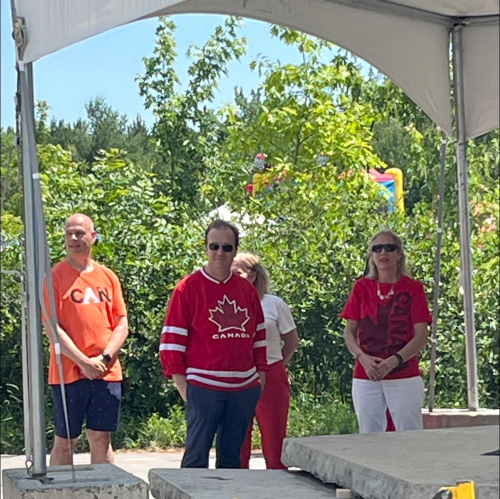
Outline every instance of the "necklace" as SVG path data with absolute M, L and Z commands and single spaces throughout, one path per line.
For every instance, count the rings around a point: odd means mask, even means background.
M 394 287 L 396 283 L 393 283 L 391 288 L 388 294 L 384 295 L 382 294 L 380 288 L 378 280 L 377 283 L 377 295 L 380 300 L 387 300 L 393 296 L 394 294 Z

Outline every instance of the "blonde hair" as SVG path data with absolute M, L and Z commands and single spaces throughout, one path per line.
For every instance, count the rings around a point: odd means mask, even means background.
M 372 245 L 376 238 L 382 235 L 389 235 L 397 246 L 397 251 L 401 258 L 398 260 L 397 277 L 406 276 L 412 276 L 406 266 L 406 259 L 401 238 L 393 231 L 386 229 L 378 232 L 371 238 L 368 249 L 367 258 L 367 262 L 366 277 L 373 279 L 378 279 L 378 270 L 371 257 L 372 249 Z
M 256 288 L 260 299 L 262 299 L 264 295 L 269 293 L 270 289 L 270 282 L 268 274 L 266 270 L 261 263 L 260 258 L 256 255 L 252 253 L 239 253 L 234 257 L 234 262 L 244 263 L 250 272 L 255 272 L 256 278 L 253 284 Z

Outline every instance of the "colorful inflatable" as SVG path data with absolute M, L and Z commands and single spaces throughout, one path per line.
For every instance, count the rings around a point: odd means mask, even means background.
M 383 174 L 374 169 L 370 169 L 369 172 L 370 177 L 389 192 L 389 211 L 392 212 L 395 207 L 401 211 L 404 211 L 403 179 L 403 172 L 398 168 L 389 168 Z
M 277 187 L 279 183 L 285 178 L 286 174 L 285 171 L 273 177 L 272 178 L 268 170 L 272 167 L 267 161 L 267 155 L 263 153 L 258 153 L 254 160 L 254 173 L 252 177 L 252 183 L 245 186 L 247 193 L 254 196 L 263 191 L 269 191 Z
M 402 171 L 398 168 L 393 167 L 386 170 L 383 174 L 375 169 L 370 169 L 368 174 L 371 179 L 376 182 L 388 192 L 388 208 L 389 212 L 393 212 L 395 208 L 403 212 L 404 208 L 403 175 Z M 271 166 L 267 161 L 267 155 L 263 153 L 258 153 L 254 160 L 254 172 L 252 178 L 252 183 L 246 184 L 245 189 L 249 195 L 255 196 L 261 192 L 271 190 L 277 187 L 280 181 L 284 179 L 284 174 L 277 176 L 271 177 L 269 170 Z M 317 163 L 321 166 L 325 166 L 328 162 L 328 157 L 321 152 L 317 158 Z

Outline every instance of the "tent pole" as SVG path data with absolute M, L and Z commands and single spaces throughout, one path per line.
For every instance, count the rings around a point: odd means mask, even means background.
M 30 390 L 29 367 L 30 363 L 29 356 L 29 350 L 27 310 L 26 266 L 26 244 L 24 243 L 25 250 L 22 257 L 21 264 L 20 278 L 21 282 L 21 337 L 22 359 L 23 403 L 24 435 L 24 441 L 26 461 L 26 465 L 29 469 L 33 461 L 33 456 L 31 419 L 32 411 L 30 396 Z M 20 75 L 18 71 L 17 78 L 17 88 L 15 97 L 16 115 L 15 126 L 17 154 L 18 156 L 18 173 L 21 185 L 24 177 L 23 173 L 22 128 L 20 85 Z M 24 203 L 22 207 L 22 219 L 25 219 Z
M 440 276 L 441 278 L 441 255 L 443 227 L 443 209 L 444 199 L 445 177 L 446 153 L 447 138 L 445 133 L 441 132 L 442 139 L 441 143 L 440 162 L 441 167 L 440 170 L 439 196 L 438 213 L 438 222 L 436 248 L 436 257 L 434 283 L 433 304 L 433 313 L 430 362 L 429 400 L 429 413 L 433 412 L 435 395 L 435 381 L 436 361 L 437 339 L 437 324 L 439 308 Z
M 468 389 L 468 408 L 472 411 L 478 410 L 477 370 L 475 335 L 473 286 L 471 249 L 470 238 L 471 233 L 469 215 L 468 176 L 466 152 L 466 128 L 464 104 L 463 59 L 462 34 L 463 24 L 453 26 L 452 36 L 453 46 L 453 69 L 455 113 L 457 140 L 458 199 L 459 204 L 460 240 L 461 268 L 461 282 L 463 289 L 464 315 L 466 344 L 467 385 Z
M 25 449 L 26 463 L 33 463 L 33 452 L 31 426 L 32 414 L 30 401 L 28 397 L 30 386 L 28 377 L 29 367 L 29 363 L 28 332 L 26 314 L 27 316 L 27 297 L 25 280 L 23 271 L 20 273 L 21 287 L 21 321 L 22 355 L 23 389 L 23 409 L 25 444 Z
M 27 41 L 27 33 L 24 18 L 17 16 L 15 1 L 11 0 L 11 9 L 13 25 L 13 35 L 16 46 L 18 85 L 16 97 L 16 129 L 20 162 L 19 168 L 22 179 L 22 189 L 24 237 L 25 302 L 20 305 L 25 308 L 25 325 L 26 331 L 23 344 L 23 397 L 25 398 L 24 409 L 28 408 L 29 412 L 30 427 L 25 435 L 28 472 L 32 477 L 47 478 L 45 427 L 45 411 L 42 332 L 41 325 L 40 304 L 38 299 L 37 286 L 38 267 L 40 263 L 37 253 L 36 213 L 34 206 L 33 173 L 38 171 L 38 162 L 35 133 L 33 70 L 32 63 L 24 64 L 23 56 Z
M 31 472 L 32 477 L 43 477 L 47 474 L 46 455 L 44 393 L 43 350 L 40 306 L 38 298 L 38 267 L 41 263 L 38 257 L 36 249 L 37 236 L 35 223 L 37 216 L 34 209 L 33 172 L 39 169 L 32 166 L 37 164 L 37 157 L 34 121 L 32 73 L 32 63 L 26 65 L 18 63 L 21 99 L 22 147 L 24 221 L 26 258 L 26 279 L 29 358 L 29 378 L 30 389 L 29 393 L 32 411 L 31 417 L 32 431 L 33 461 Z

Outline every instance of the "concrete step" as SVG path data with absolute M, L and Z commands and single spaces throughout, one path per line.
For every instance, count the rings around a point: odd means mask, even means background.
M 195 469 L 182 469 L 178 470 L 164 469 L 151 469 L 149 473 L 150 492 L 155 499 L 275 499 L 279 498 L 294 499 L 335 499 L 335 487 L 322 484 L 308 475 L 299 471 L 268 470 L 264 471 L 256 470 L 233 470 L 221 469 L 217 470 Z
M 440 409 L 435 409 L 431 412 L 427 409 L 422 410 L 423 423 L 424 429 L 448 428 L 465 427 L 479 426 L 500 425 L 500 409 L 480 409 L 476 411 L 472 411 L 467 409 L 448 409 L 442 408 Z
M 146 483 L 133 475 L 111 464 L 101 464 L 97 465 L 76 466 L 76 481 L 72 482 L 72 474 L 69 466 L 48 467 L 46 484 L 26 476 L 26 469 L 6 469 L 2 471 L 3 495 L 4 499 L 109 499 L 113 498 L 128 499 L 148 499 L 148 487 Z
M 432 499 L 442 486 L 455 486 L 458 481 L 474 480 L 476 484 L 476 497 L 483 499 L 499 499 L 499 477 L 500 465 L 498 456 L 486 456 L 482 454 L 497 450 L 499 446 L 499 427 L 495 425 L 453 429 L 439 429 L 415 431 L 285 439 L 282 457 L 284 464 L 307 471 L 325 483 L 335 483 L 342 487 L 350 489 L 365 499 Z

